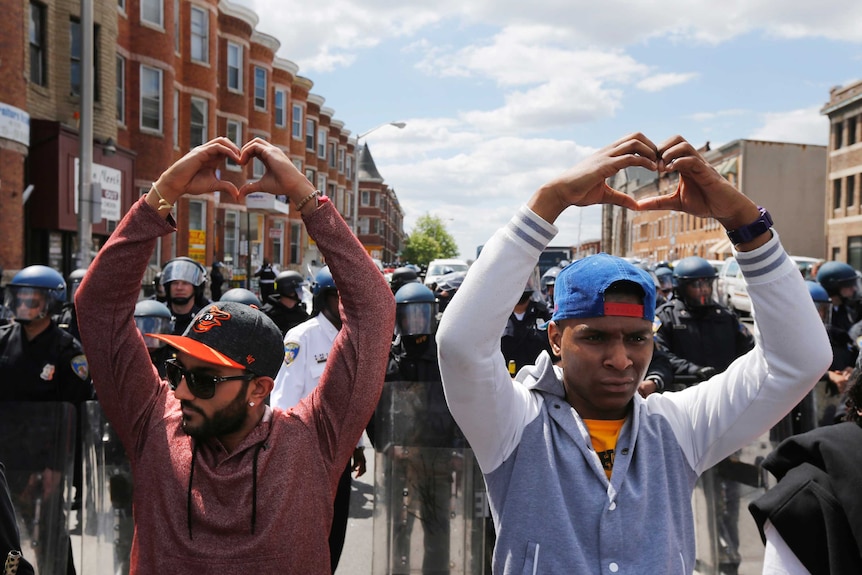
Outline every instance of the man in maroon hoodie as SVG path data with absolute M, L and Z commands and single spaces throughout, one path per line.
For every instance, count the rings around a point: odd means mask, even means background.
M 134 205 L 92 263 L 76 297 L 80 330 L 102 407 L 123 442 L 133 467 L 135 532 L 131 561 L 133 573 L 330 573 L 328 541 L 336 485 L 380 396 L 394 320 L 394 301 L 384 278 L 328 199 L 320 195 L 280 149 L 257 138 L 240 149 L 227 138 L 218 138 L 192 150 L 163 173 L 147 195 Z M 216 302 L 203 309 L 181 336 L 160 336 L 177 350 L 177 358 L 168 367 L 167 380 L 160 380 L 132 316 L 142 277 L 158 238 L 175 230 L 171 207 L 183 195 L 208 194 L 216 190 L 240 198 L 255 191 L 288 195 L 326 259 L 340 288 L 342 325 L 317 389 L 291 410 L 270 409 L 265 402 L 284 356 L 280 331 L 265 314 L 250 307 Z M 237 188 L 216 172 L 227 158 L 243 166 L 256 157 L 266 167 L 265 177 Z

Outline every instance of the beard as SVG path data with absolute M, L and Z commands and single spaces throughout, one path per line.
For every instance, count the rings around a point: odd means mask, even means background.
M 246 380 L 237 395 L 228 405 L 214 413 L 211 417 L 205 415 L 203 411 L 185 400 L 181 401 L 182 406 L 201 415 L 203 421 L 196 425 L 191 425 L 187 419 L 183 420 L 182 427 L 186 434 L 196 439 L 200 440 L 232 434 L 242 428 L 248 416 L 245 399 L 245 395 L 250 382 Z

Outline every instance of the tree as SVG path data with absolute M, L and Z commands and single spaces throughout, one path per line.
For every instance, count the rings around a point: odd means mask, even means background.
M 440 218 L 426 213 L 418 219 L 412 231 L 406 239 L 401 257 L 402 261 L 426 266 L 431 260 L 441 258 L 453 258 L 458 256 L 459 252 L 455 241 Z

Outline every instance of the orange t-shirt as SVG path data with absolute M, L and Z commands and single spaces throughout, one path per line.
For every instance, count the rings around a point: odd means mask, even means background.
M 614 420 L 604 420 L 584 419 L 584 422 L 588 429 L 593 447 L 598 455 L 607 476 L 610 479 L 613 467 L 616 443 L 621 429 L 626 419 Z

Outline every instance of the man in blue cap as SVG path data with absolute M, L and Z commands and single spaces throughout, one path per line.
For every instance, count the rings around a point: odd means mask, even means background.
M 441 372 L 449 408 L 470 444 L 484 474 L 497 535 L 493 573 L 691 573 L 695 566 L 695 543 L 691 496 L 698 477 L 707 469 L 769 429 L 807 393 L 830 363 L 831 352 L 825 331 L 798 270 L 782 248 L 768 213 L 734 188 L 686 141 L 677 135 L 659 147 L 641 134 L 630 135 L 604 148 L 544 186 L 488 242 L 444 315 L 437 336 Z M 719 220 L 734 244 L 758 320 L 760 335 L 756 347 L 706 384 L 677 393 L 651 394 L 646 398 L 637 393 L 652 355 L 655 285 L 648 273 L 618 258 L 603 253 L 573 263 L 558 274 L 555 290 L 556 310 L 548 329 L 552 351 L 562 359 L 556 366 L 546 352 L 511 379 L 499 348 L 499 335 L 541 253 L 558 231 L 553 223 L 567 207 L 612 203 L 634 210 L 670 209 Z M 607 186 L 606 179 L 632 165 L 679 177 L 675 192 L 638 201 Z

